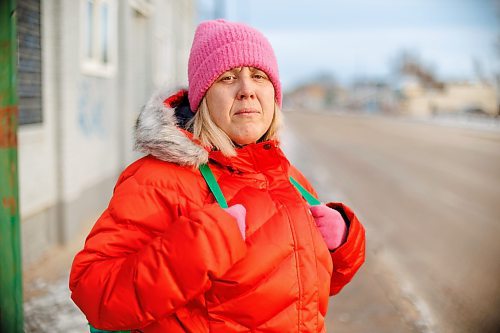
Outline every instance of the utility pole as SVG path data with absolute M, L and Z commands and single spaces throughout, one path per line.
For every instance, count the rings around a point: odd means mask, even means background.
M 19 333 L 24 332 L 23 298 L 22 293 L 22 274 L 20 236 L 19 199 L 18 194 L 17 135 L 18 113 L 17 84 L 17 45 L 16 22 L 16 0 L 0 0 L 0 7 L 0 328 L 0 332 Z

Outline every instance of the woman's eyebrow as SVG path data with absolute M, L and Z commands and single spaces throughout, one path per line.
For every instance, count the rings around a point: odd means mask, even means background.
M 241 68 L 235 68 L 228 70 L 222 73 L 219 77 L 221 77 L 225 75 L 232 74 L 234 75 L 239 73 L 240 70 L 241 72 Z
M 257 72 L 265 74 L 267 77 L 267 73 L 266 73 L 262 70 L 260 68 L 254 67 L 248 67 L 250 68 L 250 72 L 253 74 L 255 74 Z
M 236 73 L 242 72 L 241 71 L 243 67 L 236 67 L 232 69 L 227 72 Z

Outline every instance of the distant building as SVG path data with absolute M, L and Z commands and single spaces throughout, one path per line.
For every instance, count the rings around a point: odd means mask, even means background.
M 415 116 L 427 117 L 432 115 L 457 113 L 470 114 L 478 114 L 494 116 L 499 114 L 497 90 L 493 85 L 482 82 L 452 82 L 444 83 L 440 89 L 429 89 L 424 87 L 416 81 L 407 81 L 402 87 L 400 91 L 401 103 L 401 109 L 403 113 Z
M 363 81 L 354 84 L 349 90 L 349 95 L 345 107 L 346 110 L 359 111 L 366 113 L 397 113 L 399 109 L 399 104 L 393 89 L 387 83 L 379 81 Z
M 311 110 L 330 110 L 338 108 L 339 104 L 342 104 L 345 98 L 346 91 L 336 83 L 333 77 L 328 74 L 323 73 L 308 82 L 301 85 L 290 91 L 285 93 L 284 100 L 284 109 L 286 110 L 290 109 L 294 110 L 298 109 Z
M 286 94 L 285 99 L 285 109 L 297 109 L 320 110 L 327 108 L 327 103 L 328 95 L 332 93 L 333 89 L 331 89 L 320 84 L 306 84 L 308 85 L 303 85 Z
M 399 76 L 396 83 L 402 113 L 414 116 L 425 117 L 441 114 L 464 114 L 471 113 L 487 115 L 498 115 L 498 103 L 497 88 L 492 84 L 486 81 L 484 78 L 476 81 L 455 82 L 451 81 L 445 82 L 437 79 L 436 75 L 416 58 L 409 56 L 402 58 L 399 68 Z
M 490 83 L 481 81 L 473 82 L 440 82 L 427 76 L 423 77 L 412 75 L 403 75 L 393 84 L 389 84 L 382 81 L 370 80 L 356 82 L 351 87 L 344 87 L 331 82 L 311 81 L 300 86 L 285 94 L 284 99 L 284 109 L 319 110 L 330 110 L 348 112 L 399 114 L 420 117 L 426 117 L 442 114 L 469 114 L 489 116 L 500 115 L 498 89 Z
M 20 199 L 23 261 L 26 265 L 38 259 L 52 246 L 65 243 L 75 237 L 84 225 L 94 220 L 107 204 L 119 171 L 137 156 L 132 151 L 132 135 L 135 119 L 142 106 L 156 87 L 163 85 L 174 87 L 187 84 L 187 60 L 195 23 L 195 0 L 25 0 L 18 1 L 19 77 L 20 115 L 19 148 Z
M 285 109 L 322 110 L 350 112 L 364 112 L 368 113 L 381 112 L 394 112 L 398 108 L 397 99 L 393 91 L 387 84 L 380 82 L 359 82 L 348 88 L 333 83 L 317 82 L 314 81 L 300 86 L 285 95 Z

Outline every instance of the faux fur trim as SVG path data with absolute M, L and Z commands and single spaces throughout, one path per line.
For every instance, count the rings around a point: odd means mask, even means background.
M 182 165 L 198 167 L 200 165 L 208 162 L 208 151 L 188 137 L 178 125 L 177 119 L 175 115 L 175 109 L 165 105 L 164 101 L 176 92 L 165 89 L 160 89 L 152 96 L 141 112 L 137 120 L 135 128 L 135 149 L 146 154 L 150 154 L 161 160 Z

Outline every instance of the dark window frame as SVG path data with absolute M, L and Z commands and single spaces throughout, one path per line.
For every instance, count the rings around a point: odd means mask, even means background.
M 17 79 L 19 119 L 19 125 L 38 124 L 43 123 L 43 106 L 42 65 L 42 49 L 41 26 L 41 0 L 24 0 L 17 2 L 16 14 L 17 20 L 18 56 Z

